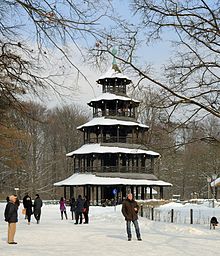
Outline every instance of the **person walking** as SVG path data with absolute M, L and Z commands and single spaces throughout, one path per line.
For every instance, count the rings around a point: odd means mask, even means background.
M 76 201 L 74 197 L 73 196 L 70 200 L 70 208 L 72 220 L 74 220 L 75 216 L 76 205 Z
M 40 194 L 36 194 L 34 202 L 34 216 L 37 221 L 37 223 L 38 225 L 40 220 L 41 214 L 41 208 L 43 204 L 41 199 L 39 195 Z
M 89 223 L 89 219 L 88 215 L 89 211 L 90 201 L 89 201 L 87 196 L 85 196 L 84 207 L 83 209 L 84 221 L 85 219 L 84 224 L 88 224 Z
M 122 213 L 125 218 L 126 222 L 127 233 L 128 237 L 128 241 L 131 241 L 132 236 L 131 231 L 131 222 L 133 223 L 135 228 L 136 234 L 138 241 L 139 241 L 143 240 L 141 238 L 139 226 L 138 221 L 138 217 L 137 212 L 138 214 L 139 207 L 137 203 L 133 198 L 133 194 L 129 193 L 124 201 L 122 205 Z
M 82 224 L 82 216 L 84 205 L 85 200 L 83 199 L 81 195 L 79 195 L 76 202 L 75 218 L 75 223 L 73 224 L 78 224 L 78 221 L 80 221 L 79 224 Z
M 27 194 L 29 193 L 26 193 L 25 197 L 23 199 L 23 206 L 25 210 L 25 214 L 27 219 L 28 219 L 28 225 L 30 225 L 31 217 L 31 216 L 33 213 L 32 208 L 33 206 L 31 197 Z
M 63 212 L 65 215 L 66 219 L 68 219 L 66 211 L 66 201 L 62 196 L 59 202 L 60 206 L 61 218 L 63 221 Z
M 17 197 L 13 195 L 11 195 L 5 209 L 4 215 L 6 223 L 7 221 L 8 223 L 8 238 L 7 240 L 8 244 L 16 244 L 18 243 L 14 241 L 14 238 L 16 230 L 16 223 L 18 220 L 18 213 L 17 215 L 18 208 L 17 201 Z

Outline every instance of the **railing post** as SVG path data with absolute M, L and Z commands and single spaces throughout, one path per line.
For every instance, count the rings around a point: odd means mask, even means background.
M 190 224 L 193 224 L 193 209 L 190 209 Z
M 142 218 L 143 216 L 143 205 L 141 205 L 140 210 L 141 208 L 140 214 Z
M 174 209 L 171 209 L 171 223 L 173 223 L 174 213 Z
M 154 220 L 154 208 L 152 206 L 151 211 L 151 220 Z

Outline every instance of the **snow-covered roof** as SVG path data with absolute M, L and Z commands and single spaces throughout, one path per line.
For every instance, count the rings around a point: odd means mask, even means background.
M 97 102 L 103 100 L 115 100 L 130 101 L 137 102 L 135 103 L 140 103 L 140 101 L 132 99 L 132 98 L 126 96 L 122 96 L 110 93 L 102 93 L 102 94 L 98 96 L 98 97 L 91 100 L 88 104 L 90 104 L 92 102 Z
M 109 78 L 116 78 L 125 79 L 131 81 L 131 79 L 130 79 L 122 73 L 117 70 L 116 71 L 113 67 L 113 65 L 105 74 L 98 78 L 100 79 L 97 80 L 101 80 Z
M 172 186 L 172 184 L 170 183 L 159 180 L 147 180 L 139 179 L 141 180 L 135 179 L 115 178 L 113 178 L 99 177 L 94 174 L 88 174 L 90 173 L 84 174 L 76 173 L 64 180 L 53 184 L 55 185 L 53 186 L 67 186 L 71 185 L 75 186 L 80 185 L 137 185 L 156 186 Z
M 150 127 L 145 125 L 137 122 L 131 121 L 125 121 L 117 119 L 115 119 L 104 117 L 96 117 L 98 118 L 94 118 L 88 122 L 82 125 L 77 127 L 77 129 L 81 129 L 81 128 L 94 126 L 103 125 L 108 126 L 115 125 L 132 126 L 137 126 L 143 128 L 148 128 Z
M 136 148 L 137 149 L 119 147 L 105 146 L 100 145 L 102 144 L 97 144 L 93 143 L 95 144 L 86 144 L 77 149 L 76 150 L 66 154 L 66 156 L 70 157 L 77 154 L 83 154 L 98 153 L 102 154 L 107 153 L 116 153 L 135 154 L 144 154 L 153 156 L 158 157 L 159 155 L 160 154 L 153 151 L 144 150 Z

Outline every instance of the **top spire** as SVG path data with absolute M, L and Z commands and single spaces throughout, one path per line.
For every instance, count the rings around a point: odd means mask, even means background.
M 116 62 L 116 58 L 115 57 L 117 53 L 117 49 L 115 48 L 113 48 L 112 51 L 113 58 L 112 65 L 112 69 L 113 69 L 117 72 L 121 73 L 121 71 L 118 67 Z
M 116 58 L 115 57 L 117 53 L 117 49 L 115 48 L 113 48 L 112 51 L 113 58 L 112 65 L 116 65 Z

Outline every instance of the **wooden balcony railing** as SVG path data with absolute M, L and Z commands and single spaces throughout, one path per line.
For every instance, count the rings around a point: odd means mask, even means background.
M 85 173 L 83 172 L 98 173 L 105 173 L 109 172 L 116 173 L 114 172 L 125 173 L 141 173 L 152 174 L 153 172 L 153 170 L 149 167 L 145 167 L 127 166 L 100 166 L 98 167 L 82 167 L 80 168 L 76 167 L 74 171 L 76 172 Z
M 100 137 L 96 138 L 90 138 L 90 140 L 85 140 L 84 144 L 89 143 L 87 144 L 94 143 L 119 143 L 136 144 L 141 144 L 141 145 L 145 144 L 142 138 L 132 138 L 132 136 L 118 136 L 120 137 L 114 136 L 109 137 L 107 136 L 103 136 L 103 138 Z

